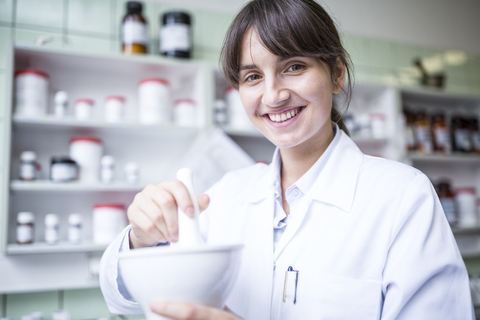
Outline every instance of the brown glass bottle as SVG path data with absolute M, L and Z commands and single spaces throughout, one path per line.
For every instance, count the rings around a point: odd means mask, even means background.
M 445 214 L 450 225 L 456 225 L 458 221 L 458 215 L 454 197 L 454 193 L 451 190 L 449 181 L 441 181 L 437 186 L 437 191 L 439 199 Z
M 416 145 L 414 129 L 415 115 L 415 114 L 407 110 L 404 110 L 405 124 L 405 131 L 406 147 L 408 152 L 411 152 L 416 150 Z
M 425 112 L 417 112 L 414 124 L 414 129 L 416 141 L 416 149 L 419 153 L 428 154 L 432 153 L 432 146 L 431 129 L 430 122 Z
M 142 3 L 135 1 L 128 1 L 127 4 L 127 13 L 123 19 L 122 28 L 122 52 L 129 54 L 143 54 L 147 53 L 148 36 L 147 31 L 147 22 L 142 15 Z
M 442 114 L 436 114 L 432 116 L 432 137 L 434 149 L 435 151 L 443 153 L 450 153 L 452 148 L 451 147 L 450 132 L 447 124 L 445 120 L 445 116 Z

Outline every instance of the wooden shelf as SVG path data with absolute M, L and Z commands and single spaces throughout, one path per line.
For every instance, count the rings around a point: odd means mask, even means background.
M 61 242 L 57 244 L 49 244 L 42 242 L 35 243 L 31 244 L 22 245 L 16 244 L 7 244 L 7 253 L 11 255 L 31 254 L 54 253 L 62 253 L 85 252 L 103 252 L 107 248 L 108 244 L 98 244 L 91 242 L 86 242 L 77 244 L 73 244 L 66 242 Z
M 131 185 L 124 183 L 100 184 L 88 184 L 77 182 L 69 182 L 63 183 L 53 182 L 49 180 L 26 181 L 16 180 L 12 180 L 10 186 L 11 190 L 16 191 L 44 191 L 67 192 L 76 192 L 80 191 L 87 192 L 140 192 L 145 187 L 142 185 Z

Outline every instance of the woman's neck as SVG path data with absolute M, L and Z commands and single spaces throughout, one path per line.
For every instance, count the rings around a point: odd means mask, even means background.
M 291 148 L 280 149 L 281 159 L 282 159 L 281 176 L 282 195 L 285 200 L 285 191 L 305 174 L 315 163 L 325 151 L 333 139 L 334 136 L 332 128 L 324 134 L 317 137 L 313 137 L 301 145 Z

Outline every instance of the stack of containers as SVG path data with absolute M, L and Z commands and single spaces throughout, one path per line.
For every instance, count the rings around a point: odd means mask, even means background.
M 26 69 L 15 72 L 15 114 L 19 116 L 34 117 L 44 116 L 46 113 L 48 101 L 48 88 L 49 78 L 48 74 L 36 69 Z

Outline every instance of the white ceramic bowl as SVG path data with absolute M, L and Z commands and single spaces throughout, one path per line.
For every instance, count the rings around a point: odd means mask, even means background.
M 196 247 L 161 247 L 137 249 L 119 253 L 120 272 L 127 288 L 134 299 L 141 304 L 143 310 L 148 320 L 163 320 L 168 319 L 155 314 L 150 311 L 150 303 L 155 300 L 173 301 L 197 303 L 214 307 L 222 308 L 238 274 L 242 245 L 200 245 Z

